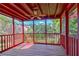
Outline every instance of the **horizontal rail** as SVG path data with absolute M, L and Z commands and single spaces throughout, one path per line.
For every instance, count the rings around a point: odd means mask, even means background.
M 1 36 L 3 36 L 14 35 L 22 34 L 23 33 L 19 33 L 15 34 L 6 34 L 0 35 Z
M 23 33 L 26 34 L 59 34 L 60 36 L 60 33 Z

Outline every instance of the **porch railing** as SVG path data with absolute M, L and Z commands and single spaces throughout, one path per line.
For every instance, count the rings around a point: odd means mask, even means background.
M 0 35 L 0 52 L 2 52 L 14 47 L 15 46 L 23 42 L 23 35 L 21 34 L 9 34 L 7 35 Z
M 43 44 L 41 43 L 46 44 L 60 44 L 60 34 L 58 33 L 46 33 L 48 34 L 44 33 L 33 33 L 35 34 L 31 33 L 26 33 L 28 34 L 24 34 L 25 40 L 28 44 L 29 42 L 34 43 L 39 43 Z
M 68 37 L 68 48 L 66 45 L 66 39 L 65 35 L 61 35 L 61 42 L 62 46 L 66 49 L 64 50 L 68 49 L 68 55 L 71 56 L 78 56 L 79 54 L 79 39 L 78 39 L 74 37 Z

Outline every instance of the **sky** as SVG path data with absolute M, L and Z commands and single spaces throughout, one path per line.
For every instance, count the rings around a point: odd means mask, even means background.
M 45 20 L 35 20 L 35 23 L 33 24 L 37 25 L 41 24 L 45 24 Z M 33 23 L 33 21 L 26 21 L 25 20 L 24 25 L 32 25 Z M 52 20 L 53 19 L 47 19 L 47 24 L 49 24 L 53 23 Z M 22 22 L 21 22 L 17 20 L 15 20 L 15 23 L 20 25 L 21 24 L 22 26 Z
M 35 23 L 34 24 L 38 25 L 39 24 L 45 24 L 45 20 L 35 20 Z M 33 24 L 33 21 L 25 21 L 24 24 L 27 25 L 32 25 Z M 53 23 L 52 22 L 52 20 L 51 19 L 47 19 L 47 24 Z
M 15 24 L 23 25 L 22 24 L 22 22 L 17 20 L 14 20 Z

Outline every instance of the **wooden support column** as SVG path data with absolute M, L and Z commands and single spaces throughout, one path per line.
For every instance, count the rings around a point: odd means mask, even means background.
M 61 36 L 62 30 L 62 17 L 60 15 L 60 36 L 61 40 L 60 38 L 60 44 L 63 45 L 62 42 L 62 34 Z
M 24 21 L 22 21 L 22 28 L 23 40 L 23 44 L 24 42 Z
M 69 45 L 68 41 L 69 29 L 69 22 L 68 11 L 65 12 L 66 18 L 66 51 L 68 56 L 69 52 L 68 54 L 69 50 L 68 45 Z
M 13 46 L 15 46 L 15 29 L 14 18 L 13 19 Z
M 62 17 L 60 17 L 60 35 L 62 32 Z
M 33 34 L 32 32 L 33 36 L 33 43 L 35 43 L 34 34 L 34 19 L 33 21 Z
M 47 19 L 45 19 L 45 42 L 47 45 Z M 52 43 L 51 42 L 51 44 L 52 44 Z
M 79 4 L 77 4 L 77 10 L 78 22 L 78 37 L 79 35 Z
M 77 37 L 79 38 L 78 36 L 79 36 L 79 4 L 77 4 L 77 12 L 78 22 L 77 20 L 78 24 L 78 32 Z M 77 57 L 79 54 L 79 47 L 78 43 L 79 39 L 78 38 L 77 43 L 77 49 L 76 47 L 77 51 Z

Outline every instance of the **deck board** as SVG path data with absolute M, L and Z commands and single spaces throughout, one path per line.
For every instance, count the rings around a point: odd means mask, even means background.
M 61 46 L 55 45 L 51 45 L 37 44 L 29 44 L 23 43 L 25 44 L 21 44 L 21 45 L 7 51 L 2 53 L 3 54 L 0 54 L 2 56 L 65 56 L 66 54 L 63 47 Z

